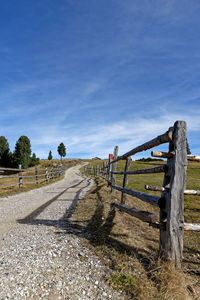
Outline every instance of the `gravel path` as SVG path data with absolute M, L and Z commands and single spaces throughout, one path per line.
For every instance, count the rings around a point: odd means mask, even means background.
M 24 193 L 0 199 L 0 299 L 69 299 L 73 300 L 80 299 L 112 299 L 116 300 L 125 298 L 122 295 L 111 289 L 105 282 L 105 278 L 108 273 L 105 267 L 96 256 L 87 249 L 82 246 L 80 238 L 74 235 L 72 230 L 70 234 L 70 223 L 65 222 L 71 215 L 78 202 L 93 184 L 92 180 L 80 174 L 79 170 L 81 166 L 76 166 L 66 171 L 65 178 L 60 181 L 44 187 Z

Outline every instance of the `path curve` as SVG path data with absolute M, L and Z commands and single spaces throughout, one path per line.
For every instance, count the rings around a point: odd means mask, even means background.
M 80 164 L 67 170 L 63 180 L 41 188 L 0 199 L 0 299 L 47 299 L 54 300 L 58 299 L 79 300 L 97 299 L 101 300 L 112 299 L 125 299 L 122 295 L 111 289 L 106 283 L 105 278 L 108 274 L 108 271 L 98 258 L 89 250 L 82 245 L 81 239 L 70 231 L 70 222 L 67 222 L 74 210 L 78 202 L 91 187 L 93 183 L 91 179 L 80 173 Z
M 45 204 L 48 206 L 52 199 L 52 203 L 54 198 L 58 197 L 66 191 L 74 186 L 74 193 L 72 196 L 78 191 L 82 188 L 82 195 L 86 193 L 90 189 L 93 184 L 91 180 L 80 173 L 79 170 L 81 166 L 77 164 L 77 166 L 69 168 L 65 173 L 64 179 L 54 183 L 35 189 L 31 190 L 27 192 L 20 193 L 13 196 L 3 197 L 5 198 L 0 198 L 0 239 L 7 232 L 17 224 L 17 220 L 25 218 L 29 214 L 38 208 Z

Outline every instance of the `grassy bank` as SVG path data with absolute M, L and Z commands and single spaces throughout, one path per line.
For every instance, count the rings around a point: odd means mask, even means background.
M 95 253 L 99 255 L 108 267 L 109 271 L 107 278 L 108 282 L 115 288 L 125 293 L 128 299 L 199 299 L 198 290 L 200 286 L 199 274 L 200 260 L 199 250 L 200 240 L 200 234 L 196 232 L 186 232 L 184 238 L 184 250 L 183 271 L 180 272 L 174 269 L 172 264 L 168 263 L 161 265 L 158 260 L 159 240 L 159 231 L 151 227 L 137 219 L 126 214 L 111 210 L 109 205 L 113 201 L 120 201 L 121 194 L 116 190 L 112 196 L 110 190 L 104 180 L 100 178 L 94 177 L 95 184 L 93 188 L 84 199 L 79 204 L 71 219 L 72 223 L 77 234 L 82 234 L 84 237 L 84 244 L 91 248 Z M 153 175 L 143 175 L 129 176 L 129 183 L 128 187 L 136 190 L 145 191 L 144 184 L 162 185 L 163 176 L 159 174 Z M 185 199 L 185 221 L 199 222 L 200 198 L 193 196 L 187 196 Z M 188 169 L 187 188 L 194 189 L 200 189 L 200 178 L 199 174 L 200 164 L 194 163 L 190 163 Z M 131 196 L 127 196 L 126 204 L 156 213 L 158 217 L 158 209 Z M 131 170 L 155 167 L 163 162 L 131 162 Z M 117 176 L 117 185 L 122 186 L 122 176 Z M 124 166 L 121 161 L 118 165 L 118 170 L 122 170 Z M 89 162 L 94 166 L 101 163 L 94 160 Z M 160 195 L 157 191 L 155 194 Z

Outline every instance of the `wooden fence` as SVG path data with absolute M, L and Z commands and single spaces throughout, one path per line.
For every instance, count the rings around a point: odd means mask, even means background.
M 181 267 L 183 250 L 183 236 L 184 230 L 200 230 L 200 224 L 194 224 L 184 223 L 184 217 L 183 213 L 184 207 L 184 194 L 200 195 L 200 191 L 189 190 L 185 190 L 186 180 L 187 160 L 200 161 L 200 156 L 187 155 L 186 145 L 187 135 L 186 123 L 183 121 L 176 121 L 173 127 L 170 127 L 168 131 L 161 135 L 129 151 L 121 156 L 118 156 L 118 146 L 115 147 L 113 155 L 109 155 L 108 162 L 103 162 L 103 166 L 94 168 L 90 167 L 84 168 L 87 174 L 100 176 L 106 180 L 111 187 L 111 191 L 117 190 L 121 192 L 121 203 L 112 202 L 111 206 L 131 215 L 139 219 L 160 230 L 160 257 L 166 260 L 174 261 L 177 267 Z M 167 164 L 153 168 L 130 171 L 131 156 L 137 153 L 150 149 L 164 143 L 169 143 L 169 153 L 152 151 L 152 157 L 158 157 L 167 158 Z M 164 173 L 163 187 L 158 187 L 145 185 L 145 190 L 157 191 L 161 191 L 161 197 L 152 195 L 127 188 L 129 175 L 157 173 Z M 136 197 L 143 201 L 160 208 L 160 221 L 156 223 L 156 216 L 155 214 L 125 205 L 126 198 L 126 194 Z M 123 172 L 117 172 L 117 162 L 120 160 L 125 160 L 125 168 Z M 116 177 L 117 173 L 123 175 L 123 187 L 116 186 Z
M 39 184 L 43 182 L 48 182 L 53 179 L 56 178 L 60 177 L 67 168 L 75 164 L 76 163 L 68 163 L 68 164 L 62 167 L 56 168 L 38 168 L 37 166 L 33 169 L 22 169 L 20 164 L 18 168 L 1 168 L 0 166 L 0 173 L 1 179 L 9 180 L 9 181 L 13 179 L 13 183 L 6 184 L 0 184 L 0 188 L 3 187 L 10 187 L 18 185 L 19 189 L 21 189 L 23 185 L 34 184 Z M 9 173 L 13 173 L 10 175 L 4 175 L 5 173 L 7 174 Z

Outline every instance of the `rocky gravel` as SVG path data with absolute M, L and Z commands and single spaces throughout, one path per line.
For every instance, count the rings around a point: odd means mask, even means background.
M 99 258 L 82 245 L 81 238 L 75 235 L 68 220 L 77 204 L 92 185 L 92 180 L 80 174 L 79 170 L 81 166 L 76 166 L 66 171 L 65 178 L 58 182 L 42 188 L 10 197 L 0 199 L 0 204 L 4 213 L 0 215 L 0 229 L 1 233 L 0 250 L 0 299 L 66 299 L 70 300 L 87 299 L 124 299 L 123 295 L 115 291 L 106 283 L 107 269 L 102 263 Z

